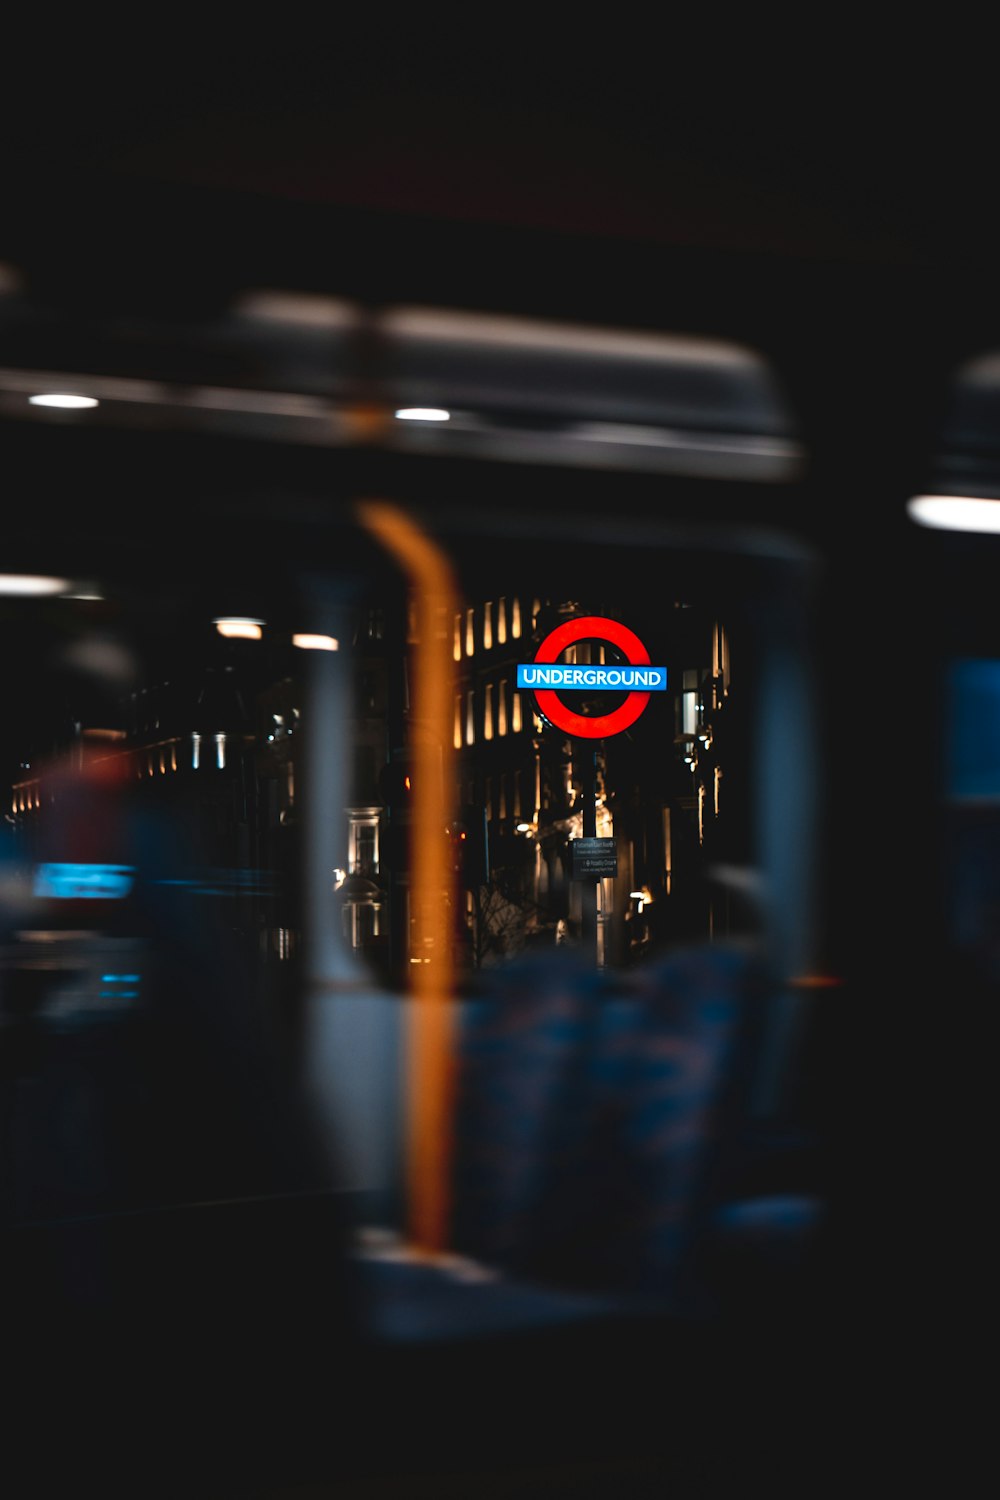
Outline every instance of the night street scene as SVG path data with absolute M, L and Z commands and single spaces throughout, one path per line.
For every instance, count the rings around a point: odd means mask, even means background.
M 73 1493 L 266 1500 L 564 1500 L 897 1494 L 919 1475 L 949 1496 L 973 1492 L 978 1404 L 961 1341 L 985 1323 L 987 1022 L 1000 992 L 1000 331 L 986 103 L 964 71 L 860 69 L 834 83 L 768 58 L 664 69 L 639 41 L 615 51 L 500 46 L 474 67 L 465 44 L 408 22 L 389 38 L 345 21 L 339 47 L 169 44 L 154 63 L 52 58 L 7 90 L 0 226 L 0 432 L 6 481 L 0 580 L 2 831 L 0 839 L 0 1069 L 5 1386 L 2 1471 L 10 1500 Z M 940 83 L 935 112 L 907 106 Z

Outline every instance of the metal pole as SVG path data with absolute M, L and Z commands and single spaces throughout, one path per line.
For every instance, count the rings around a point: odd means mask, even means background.
M 596 838 L 596 749 L 588 745 L 579 755 L 581 783 L 583 838 Z M 587 880 L 582 882 L 581 899 L 581 939 L 584 953 L 591 952 L 596 963 L 598 957 L 597 948 L 597 881 Z

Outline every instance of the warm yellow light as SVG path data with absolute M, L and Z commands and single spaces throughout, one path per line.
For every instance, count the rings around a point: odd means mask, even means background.
M 292 636 L 292 645 L 302 649 L 334 651 L 339 650 L 339 643 L 337 639 L 327 635 L 307 633 L 297 633 Z
M 219 634 L 227 638 L 261 639 L 263 621 L 244 617 L 220 617 L 213 621 Z

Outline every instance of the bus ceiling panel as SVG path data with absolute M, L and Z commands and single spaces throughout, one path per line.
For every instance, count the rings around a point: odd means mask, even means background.
M 386 309 L 379 321 L 395 396 L 401 406 L 469 406 L 488 412 L 532 412 L 544 416 L 733 433 L 792 437 L 793 417 L 767 360 L 753 349 L 719 339 L 675 336 L 418 307 Z
M 379 447 L 401 453 L 770 483 L 799 479 L 804 463 L 791 406 L 769 362 L 759 351 L 726 339 L 660 334 L 417 306 L 365 309 L 348 300 L 268 288 L 243 293 L 218 317 L 190 323 L 95 315 L 88 318 L 29 303 L 10 277 L 0 288 L 0 418 L 66 423 L 79 420 L 79 411 L 34 405 L 64 395 L 87 405 L 90 424 L 156 432 L 181 431 L 308 447 Z
M 364 310 L 350 300 L 265 288 L 242 293 L 219 316 L 190 320 L 60 309 L 28 300 L 12 272 L 0 281 L 0 320 L 6 364 L 16 367 L 55 367 L 160 380 L 274 385 L 282 389 L 329 391 L 347 380 L 390 381 L 393 396 L 405 397 L 409 388 L 437 387 L 451 399 L 464 392 L 466 403 L 633 421 L 663 421 L 726 430 L 791 435 L 792 418 L 766 360 L 754 349 L 718 338 L 667 335 L 438 308 L 402 307 Z
M 391 445 L 400 452 L 520 464 L 569 467 L 653 475 L 775 484 L 798 480 L 804 473 L 804 449 L 793 439 L 736 432 L 716 432 L 615 421 L 583 421 L 546 424 L 526 423 L 522 414 L 507 414 L 503 421 L 460 410 L 450 410 L 447 424 L 418 420 L 392 427 Z

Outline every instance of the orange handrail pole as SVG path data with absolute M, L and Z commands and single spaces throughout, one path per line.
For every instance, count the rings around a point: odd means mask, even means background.
M 413 701 L 418 707 L 423 732 L 414 737 L 411 890 L 418 898 L 413 904 L 413 929 L 418 955 L 431 960 L 409 965 L 412 1002 L 407 1027 L 406 1171 L 410 1239 L 428 1253 L 444 1250 L 448 1243 L 454 1087 L 452 910 L 455 884 L 444 835 L 450 815 L 447 790 L 452 786 L 453 750 L 451 720 L 453 673 L 449 628 L 458 597 L 447 555 L 403 509 L 382 500 L 360 502 L 360 520 L 405 572 L 412 595 L 416 622 L 413 665 Z

